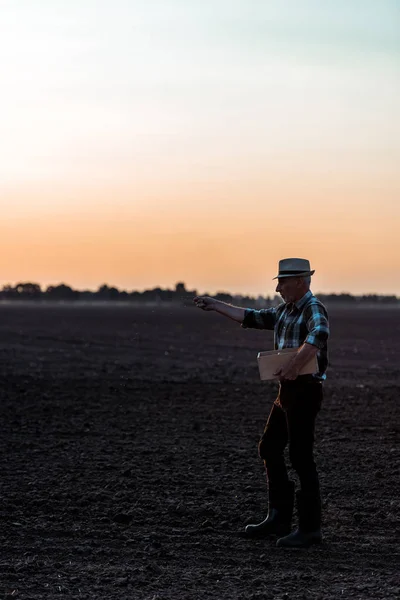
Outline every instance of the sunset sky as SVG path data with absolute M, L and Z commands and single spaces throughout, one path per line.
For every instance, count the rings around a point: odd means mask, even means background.
M 95 289 L 104 282 L 127 290 L 174 286 L 178 280 L 202 292 L 225 291 L 265 295 L 273 292 L 278 259 L 289 256 L 308 257 L 315 271 L 313 292 L 400 293 L 400 3 L 396 0 L 73 0 L 0 0 L 0 39 L 1 67 L 0 90 L 0 285 L 32 280 L 45 286 L 64 282 L 78 289 Z

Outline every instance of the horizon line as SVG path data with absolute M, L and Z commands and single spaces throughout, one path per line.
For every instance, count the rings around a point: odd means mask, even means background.
M 6 288 L 10 286 L 11 290 L 15 290 L 20 286 L 38 286 L 41 293 L 45 293 L 51 288 L 58 288 L 64 286 L 74 292 L 83 293 L 90 293 L 94 294 L 99 293 L 102 288 L 117 290 L 120 293 L 125 293 L 130 294 L 137 293 L 141 294 L 158 290 L 180 294 L 207 295 L 213 296 L 220 295 L 228 295 L 234 297 L 263 298 L 269 298 L 280 297 L 276 292 L 264 295 L 260 293 L 256 294 L 231 292 L 226 290 L 220 290 L 213 292 L 207 292 L 199 293 L 197 289 L 187 289 L 185 282 L 177 282 L 173 288 L 165 288 L 157 286 L 140 290 L 136 289 L 129 290 L 105 283 L 99 284 L 97 289 L 84 288 L 82 289 L 74 288 L 69 284 L 62 281 L 54 284 L 43 284 L 32 281 L 19 281 L 15 284 L 7 283 L 1 284 L 0 292 L 7 292 Z M 400 300 L 400 296 L 395 293 L 387 293 L 365 292 L 356 294 L 349 291 L 343 291 L 339 292 L 332 291 L 328 292 L 318 292 L 314 295 L 319 296 L 340 296 L 363 297 L 393 297 Z M 182 285 L 179 292 L 177 287 Z

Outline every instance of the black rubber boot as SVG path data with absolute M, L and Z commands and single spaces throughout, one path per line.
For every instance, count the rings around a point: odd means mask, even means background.
M 321 501 L 319 495 L 309 495 L 299 492 L 296 495 L 298 515 L 299 517 L 299 527 L 295 531 L 284 537 L 277 540 L 277 547 L 294 548 L 307 548 L 311 546 L 322 542 L 321 523 Z
M 261 538 L 270 535 L 275 535 L 282 536 L 290 532 L 294 505 L 294 482 L 288 482 L 287 487 L 283 490 L 279 490 L 279 494 L 276 490 L 269 490 L 269 510 L 268 515 L 265 520 L 260 523 L 247 525 L 245 529 L 245 533 L 248 537 L 255 538 Z

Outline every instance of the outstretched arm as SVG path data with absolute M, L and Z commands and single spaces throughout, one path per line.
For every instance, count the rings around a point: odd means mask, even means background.
M 207 296 L 196 296 L 193 300 L 197 307 L 203 310 L 208 311 L 214 311 L 219 313 L 224 316 L 228 317 L 233 320 L 237 322 L 243 322 L 245 315 L 246 308 L 236 307 L 234 306 Z

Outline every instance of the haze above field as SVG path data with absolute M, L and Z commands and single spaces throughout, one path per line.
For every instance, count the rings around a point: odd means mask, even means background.
M 25 281 L 39 282 L 43 286 L 65 282 L 77 289 L 96 289 L 105 282 L 122 289 L 172 288 L 177 281 L 185 281 L 189 289 L 261 295 L 273 294 L 278 260 L 286 256 L 308 257 L 316 271 L 312 286 L 315 291 L 360 294 L 400 294 L 399 190 L 400 134 L 399 104 L 400 8 L 396 0 L 353 0 L 244 2 L 179 0 L 102 2 L 5 0 L 1 6 L 0 49 L 5 57 L 0 85 L 0 116 L 3 136 L 0 152 L 0 285 Z

